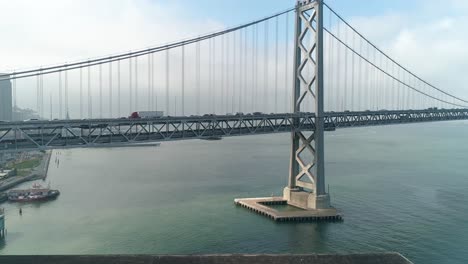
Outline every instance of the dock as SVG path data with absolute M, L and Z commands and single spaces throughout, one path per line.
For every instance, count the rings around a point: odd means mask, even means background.
M 251 210 L 259 214 L 270 218 L 275 221 L 282 222 L 302 222 L 325 221 L 342 221 L 343 219 L 341 214 L 339 214 L 335 208 L 307 210 L 297 207 L 294 208 L 298 210 L 285 211 L 281 211 L 274 208 L 274 206 L 283 205 L 288 205 L 294 207 L 294 206 L 289 204 L 283 197 L 262 197 L 258 198 L 239 198 L 234 200 L 235 204 Z

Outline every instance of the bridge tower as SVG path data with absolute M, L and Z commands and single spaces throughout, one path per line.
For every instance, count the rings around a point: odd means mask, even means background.
M 300 127 L 300 113 L 313 111 L 305 108 L 312 104 L 315 112 L 314 129 L 311 131 L 291 130 L 291 148 L 288 185 L 284 188 L 282 197 L 236 198 L 235 203 L 278 221 L 329 220 L 342 220 L 341 216 L 330 204 L 330 198 L 325 188 L 324 151 L 324 106 L 323 49 L 323 0 L 298 0 L 296 8 L 294 57 L 293 98 L 293 111 L 297 117 L 291 122 L 295 123 L 293 127 Z M 274 206 L 288 204 L 301 209 L 284 212 L 275 209 Z
M 315 111 L 315 128 L 310 135 L 306 136 L 304 131 L 291 131 L 291 149 L 288 186 L 283 190 L 283 197 L 289 204 L 306 209 L 331 209 L 329 196 L 325 189 L 324 150 L 324 112 L 323 43 L 323 0 L 299 0 L 297 4 L 295 22 L 294 66 L 293 100 L 293 113 L 309 112 L 309 109 L 304 109 L 307 100 L 311 100 Z

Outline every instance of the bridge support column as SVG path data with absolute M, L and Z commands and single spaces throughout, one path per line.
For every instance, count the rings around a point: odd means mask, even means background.
M 291 133 L 291 149 L 288 186 L 284 188 L 282 197 L 271 197 L 235 199 L 235 203 L 259 213 L 270 217 L 278 221 L 304 221 L 325 219 L 326 220 L 340 220 L 341 216 L 337 212 L 330 204 L 330 198 L 325 189 L 324 148 L 324 110 L 323 99 L 324 95 L 323 62 L 323 0 L 299 0 L 296 10 L 295 44 L 293 98 L 293 113 L 298 115 L 292 120 L 294 129 Z M 314 107 L 315 117 L 313 129 L 308 131 L 301 129 L 301 106 L 308 106 L 311 102 Z M 279 211 L 270 206 L 278 203 L 291 205 L 300 209 L 285 212 Z M 310 109 L 303 112 L 311 112 Z
M 283 197 L 290 204 L 305 209 L 330 209 L 330 198 L 325 189 L 324 152 L 324 107 L 323 50 L 323 0 L 310 1 L 306 0 L 299 0 L 297 4 L 295 27 L 295 44 L 293 96 L 293 112 L 298 114 L 309 99 L 315 107 L 315 127 L 310 135 L 306 135 L 307 131 L 291 131 L 291 147 L 289 177 L 288 185 L 283 192 Z M 296 120 L 297 125 L 300 120 Z

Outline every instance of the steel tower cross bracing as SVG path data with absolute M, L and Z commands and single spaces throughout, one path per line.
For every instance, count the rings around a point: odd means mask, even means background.
M 326 192 L 325 187 L 324 152 L 324 107 L 323 48 L 323 0 L 307 1 L 297 1 L 296 13 L 295 32 L 293 87 L 293 113 L 308 112 L 305 108 L 311 104 L 306 99 L 312 98 L 312 103 L 315 108 L 315 126 L 310 136 L 306 136 L 304 131 L 291 131 L 291 146 L 289 176 L 288 186 L 284 189 L 283 197 L 290 204 L 306 209 L 331 209 L 329 196 Z M 309 152 L 312 157 L 308 158 L 305 152 Z M 299 122 L 298 118 L 293 122 Z

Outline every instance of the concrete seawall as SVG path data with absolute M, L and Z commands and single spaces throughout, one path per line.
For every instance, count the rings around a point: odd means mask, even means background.
M 24 176 L 25 177 L 20 177 L 14 176 L 16 177 L 9 182 L 4 184 L 0 184 L 0 192 L 7 190 L 16 186 L 22 183 L 29 181 L 37 180 L 41 179 L 45 179 L 47 176 L 49 165 L 51 159 L 52 153 L 52 151 L 47 151 L 44 156 L 42 160 L 40 165 L 38 167 L 34 168 L 30 175 Z
M 126 264 L 134 263 L 143 264 L 239 264 L 373 264 L 377 263 L 382 264 L 411 264 L 411 262 L 397 253 L 379 253 L 375 254 L 360 254 L 338 255 L 329 254 L 291 255 L 240 255 L 235 254 L 223 255 L 66 255 L 62 256 L 58 255 L 46 256 L 48 255 L 32 256 L 0 256 L 0 263 L 5 264 L 71 264 L 115 264 L 113 263 Z

